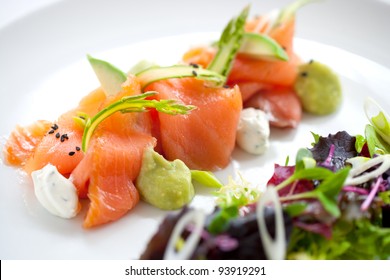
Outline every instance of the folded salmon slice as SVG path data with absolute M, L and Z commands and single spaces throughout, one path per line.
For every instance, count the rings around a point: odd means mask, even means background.
M 295 19 L 291 18 L 290 20 L 272 29 L 268 35 L 278 42 L 285 50 L 289 57 L 289 61 L 269 61 L 252 58 L 244 55 L 238 54 L 234 61 L 232 69 L 228 77 L 227 84 L 231 86 L 238 85 L 244 102 L 252 98 L 251 104 L 253 99 L 259 97 L 258 92 L 267 91 L 267 102 L 272 105 L 268 107 L 273 116 L 284 115 L 279 123 L 278 118 L 274 118 L 271 123 L 273 126 L 284 127 L 294 127 L 299 122 L 302 109 L 300 104 L 292 94 L 293 94 L 293 87 L 298 71 L 298 66 L 301 62 L 299 58 L 293 51 L 293 41 L 295 25 Z M 198 64 L 207 67 L 213 58 L 216 52 L 215 48 L 209 47 L 198 47 L 190 50 L 183 55 L 183 62 Z M 246 23 L 246 32 L 254 32 L 263 33 L 268 26 L 269 23 L 261 24 L 263 18 L 259 17 Z M 282 100 L 286 96 L 277 91 L 273 97 L 269 98 L 274 88 L 284 88 L 291 93 L 289 97 L 294 100 L 291 104 Z M 283 104 L 288 107 L 282 108 L 278 105 Z M 276 102 L 275 106 L 270 103 Z
M 138 175 L 141 165 L 143 152 L 146 147 L 155 146 L 155 139 L 149 135 L 139 133 L 124 135 L 120 135 L 113 133 L 104 133 L 97 136 L 91 144 L 85 157 L 72 173 L 71 178 L 77 187 L 81 196 L 88 196 L 90 203 L 88 211 L 83 226 L 88 228 L 116 220 L 123 216 L 139 202 L 139 194 L 133 183 Z
M 263 110 L 266 114 L 272 126 L 281 128 L 290 127 L 294 128 L 298 125 L 302 117 L 302 112 L 299 98 L 294 91 L 289 88 L 279 87 L 263 89 L 257 92 L 250 98 L 244 103 L 244 107 L 250 107 L 257 108 Z
M 210 87 L 203 81 L 193 78 L 185 78 L 181 79 L 172 79 L 156 82 L 147 87 L 147 90 L 154 90 L 158 92 L 157 98 L 162 99 L 173 99 L 188 105 L 195 105 L 197 108 L 187 115 L 181 115 L 173 116 L 162 113 L 158 113 L 159 122 L 160 124 L 159 139 L 164 156 L 169 160 L 180 159 L 184 161 L 189 168 L 207 170 L 217 170 L 225 167 L 230 161 L 231 154 L 235 146 L 235 142 L 236 132 L 239 116 L 242 109 L 242 101 L 240 91 L 238 87 L 228 88 L 214 88 Z
M 155 146 L 156 140 L 151 134 L 152 123 L 149 113 L 136 113 L 126 114 L 116 113 L 103 121 L 95 132 L 88 149 L 85 154 L 81 149 L 83 127 L 76 123 L 73 118 L 82 112 L 92 116 L 108 105 L 125 96 L 140 94 L 141 90 L 138 82 L 135 77 L 130 77 L 123 85 L 123 89 L 117 96 L 107 97 L 101 89 L 95 90 L 81 100 L 78 107 L 60 116 L 56 122 L 40 121 L 26 127 L 17 127 L 11 134 L 4 148 L 6 162 L 11 165 L 21 167 L 28 173 L 42 168 L 49 163 L 57 167 L 60 173 L 71 178 L 77 189 L 80 198 L 89 198 L 90 204 L 84 223 L 84 227 L 91 227 L 117 220 L 135 206 L 139 200 L 139 194 L 133 183 L 140 170 L 143 152 L 146 147 Z
M 144 148 L 156 146 L 156 140 L 151 134 L 151 119 L 149 113 L 134 113 L 124 114 L 117 112 L 100 123 L 92 138 L 85 156 L 73 171 L 70 177 L 77 189 L 80 197 L 88 197 L 90 201 L 89 208 L 85 219 L 83 225 L 88 228 L 104 224 L 118 219 L 124 215 L 136 205 L 139 201 L 139 194 L 133 183 L 139 173 L 141 166 Z M 133 77 L 129 77 L 123 86 L 122 92 L 105 102 L 109 104 L 125 96 L 140 94 L 141 90 L 137 80 Z
M 29 174 L 34 171 L 42 168 L 49 163 L 57 167 L 61 174 L 68 176 L 81 160 L 84 154 L 80 151 L 83 128 L 75 123 L 73 119 L 81 111 L 91 115 L 96 114 L 105 101 L 105 95 L 103 91 L 99 89 L 92 92 L 81 100 L 77 108 L 71 110 L 59 117 L 56 122 L 42 121 L 38 121 L 28 126 L 23 127 L 17 126 L 11 134 L 6 143 L 4 149 L 5 158 L 7 164 L 23 168 Z
M 23 167 L 26 163 L 31 157 L 35 151 L 37 146 L 42 140 L 42 139 L 51 129 L 52 123 L 48 121 L 40 120 L 28 126 L 16 126 L 14 130 L 11 133 L 3 149 L 4 158 L 6 163 L 13 166 Z
M 297 66 L 301 60 L 294 54 L 293 47 L 293 41 L 295 25 L 295 20 L 293 18 L 288 21 L 273 29 L 268 35 L 278 42 L 285 50 L 289 57 L 289 61 L 267 61 L 258 59 L 254 59 L 250 57 L 238 54 L 235 59 L 232 69 L 229 75 L 227 83 L 231 85 L 239 84 L 244 85 L 248 83 L 253 86 L 241 87 L 244 101 L 250 97 L 259 88 L 265 87 L 263 85 L 283 86 L 288 87 L 294 84 L 298 71 Z M 189 63 L 201 64 L 203 67 L 207 67 L 213 58 L 216 52 L 215 48 L 207 47 L 198 47 L 188 51 L 183 57 L 183 61 Z M 256 30 L 256 22 L 260 20 L 259 18 L 252 21 L 248 21 L 245 28 L 249 32 L 255 32 L 262 33 L 264 29 Z
M 251 83 L 255 82 L 261 85 L 273 85 L 289 87 L 294 84 L 298 71 L 297 66 L 300 62 L 300 59 L 294 54 L 293 47 L 293 41 L 295 25 L 295 21 L 293 17 L 292 19 L 271 30 L 268 35 L 280 44 L 285 50 L 289 57 L 289 61 L 266 61 L 252 58 L 238 54 L 228 80 L 229 84 Z M 261 33 L 262 31 L 255 30 L 254 23 L 248 21 L 247 26 L 247 31 Z M 244 92 L 244 96 L 249 98 L 254 92 Z M 261 19 L 255 19 L 254 22 L 258 21 Z

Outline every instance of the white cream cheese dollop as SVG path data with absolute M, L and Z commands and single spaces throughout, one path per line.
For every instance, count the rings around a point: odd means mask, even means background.
M 245 151 L 249 153 L 259 155 L 264 153 L 268 149 L 269 145 L 269 139 L 270 131 L 269 122 L 264 112 L 258 109 L 251 108 L 247 108 L 242 110 L 239 121 L 237 129 L 236 141 L 239 147 Z
M 80 207 L 76 189 L 73 183 L 58 172 L 57 168 L 50 164 L 41 169 L 31 173 L 34 185 L 35 195 L 42 206 L 52 214 L 64 218 L 71 218 L 77 215 Z

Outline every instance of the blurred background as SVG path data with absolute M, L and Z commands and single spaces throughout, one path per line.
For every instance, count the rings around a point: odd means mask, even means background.
M 0 26 L 7 26 L 7 33 L 0 29 L 0 40 L 10 46 L 18 44 L 29 43 L 34 48 L 34 40 L 48 40 L 48 47 L 55 47 L 55 43 L 50 41 L 56 40 L 57 36 L 65 37 L 70 43 L 76 39 L 81 47 L 76 51 L 70 47 L 67 55 L 74 58 L 92 50 L 100 50 L 152 38 L 194 32 L 219 31 L 228 19 L 246 4 L 251 3 L 253 14 L 265 12 L 292 2 L 292 0 L 199 0 L 194 1 L 180 0 L 74 0 L 0 0 Z M 301 9 L 299 13 L 297 27 L 297 37 L 306 38 L 324 43 L 332 42 L 332 45 L 363 55 L 382 64 L 390 66 L 390 56 L 382 50 L 390 48 L 390 41 L 383 28 L 379 30 L 378 25 L 387 24 L 385 20 L 390 17 L 389 10 L 390 0 L 322 0 Z M 360 38 L 359 47 L 355 42 L 355 38 Z M 356 28 L 356 24 L 363 23 L 363 27 Z M 110 28 L 115 23 L 116 29 Z

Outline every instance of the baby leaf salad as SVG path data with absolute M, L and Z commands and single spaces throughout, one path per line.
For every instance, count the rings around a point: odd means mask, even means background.
M 207 215 L 199 210 L 184 208 L 180 213 L 168 215 L 150 241 L 141 259 L 181 258 L 198 259 L 390 259 L 390 118 L 373 100 L 367 99 L 364 108 L 370 124 L 366 126 L 364 135 L 351 136 L 345 130 L 324 137 L 313 133 L 314 141 L 311 147 L 300 149 L 297 153 L 294 165 L 281 165 L 275 164 L 274 173 L 269 180 L 265 192 L 260 191 L 241 178 L 241 183 L 231 180 L 216 193 L 216 206 L 214 212 Z

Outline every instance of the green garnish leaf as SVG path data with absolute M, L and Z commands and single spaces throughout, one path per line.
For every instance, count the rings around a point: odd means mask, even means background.
M 295 173 L 292 177 L 294 177 L 294 180 L 302 179 L 313 180 L 323 180 L 332 175 L 333 173 L 329 170 L 325 168 L 321 167 L 313 167 L 315 168 L 310 168 L 301 170 Z
M 217 234 L 223 232 L 226 228 L 227 227 L 230 220 L 238 216 L 239 214 L 239 208 L 235 206 L 231 206 L 226 208 L 222 208 L 215 216 L 211 221 L 208 227 L 208 231 L 213 234 Z
M 221 35 L 220 39 L 218 43 L 218 50 L 215 56 L 211 62 L 208 67 L 209 70 L 217 72 L 223 76 L 227 77 L 231 69 L 233 61 L 235 57 L 241 46 L 245 29 L 244 30 L 246 19 L 249 13 L 249 5 L 243 9 L 243 10 L 238 17 L 231 19 L 228 24 L 223 31 Z
M 301 215 L 306 209 L 308 205 L 308 203 L 302 202 L 293 202 L 295 203 L 291 203 L 283 207 L 285 208 L 282 209 L 288 213 L 290 217 L 296 217 Z
M 324 194 L 320 192 L 317 192 L 316 198 L 320 201 L 325 210 L 330 214 L 335 217 L 339 217 L 341 213 L 336 201 L 335 200 L 330 198 Z
M 371 158 L 374 154 L 389 154 L 390 152 L 390 145 L 385 142 L 381 136 L 380 136 L 372 125 L 366 125 L 365 130 L 365 136 L 367 141 L 367 145 L 370 153 Z
M 260 192 L 257 188 L 253 188 L 248 181 L 247 181 L 240 175 L 241 182 L 238 182 L 229 177 L 227 185 L 222 186 L 219 190 L 215 192 L 216 197 L 216 203 L 220 210 L 218 211 L 210 222 L 208 229 L 212 234 L 217 234 L 225 230 L 230 220 L 238 216 L 240 208 L 249 204 L 254 203 L 259 199 Z
M 308 157 L 312 158 L 313 157 L 311 151 L 305 148 L 300 148 L 297 153 L 296 158 L 296 162 L 299 162 L 303 160 L 303 158 Z
M 151 67 L 144 70 L 136 74 L 137 77 L 140 82 L 142 90 L 143 89 L 150 84 L 157 81 L 174 78 L 179 78 L 192 77 L 203 80 L 207 81 L 209 85 L 217 87 L 221 86 L 225 83 L 226 79 L 223 75 L 221 75 L 214 71 L 201 68 L 202 67 L 195 68 L 189 65 L 173 65 L 175 66 L 163 67 Z
M 321 235 L 295 227 L 291 236 L 288 248 L 288 259 L 307 259 L 352 260 L 376 260 L 380 259 L 384 260 L 388 260 L 390 253 L 390 229 L 372 224 L 370 220 L 365 218 L 356 220 L 345 220 L 341 218 L 332 227 L 332 238 L 328 239 Z
M 323 180 L 320 184 L 315 190 L 283 197 L 279 200 L 284 201 L 299 200 L 311 198 L 315 198 L 319 200 L 323 206 L 325 210 L 335 217 L 339 217 L 340 213 L 337 203 L 337 196 L 343 186 L 346 179 L 349 173 L 350 168 L 344 168 L 335 173 L 325 168 L 319 167 L 303 169 L 295 173 L 286 180 L 274 188 L 279 190 L 287 186 L 296 180 L 304 179 L 309 180 Z
M 376 135 L 375 130 L 373 126 L 369 125 L 366 125 L 365 130 L 365 137 L 366 135 L 368 149 L 371 157 L 375 154 L 376 140 L 375 141 Z
M 80 118 L 76 116 L 74 116 L 73 119 L 76 124 L 83 128 L 85 127 L 85 122 L 86 124 L 85 120 Z
M 242 176 L 240 176 L 241 182 L 238 182 L 229 177 L 227 186 L 225 185 L 215 192 L 216 197 L 216 204 L 222 208 L 226 208 L 232 206 L 241 207 L 253 203 L 257 201 L 260 195 L 260 190 L 251 186 L 249 182 L 245 180 Z
M 221 182 L 217 179 L 213 173 L 208 171 L 195 170 L 191 170 L 191 178 L 201 184 L 207 187 L 216 188 L 220 188 L 223 186 Z
M 390 145 L 390 118 L 386 112 L 379 106 L 379 104 L 372 99 L 371 98 L 367 98 L 365 102 L 364 107 L 365 113 L 372 126 L 374 127 L 375 131 L 379 134 L 386 144 Z
M 341 169 L 340 170 L 328 177 L 317 187 L 315 191 L 324 193 L 327 197 L 335 198 L 338 194 L 343 186 L 346 179 L 349 173 L 350 169 L 349 167 Z
M 310 150 L 309 150 L 305 148 L 300 148 L 297 153 L 295 163 L 296 161 L 295 172 L 297 172 L 306 168 L 311 168 L 315 167 L 316 163 Z
M 73 116 L 73 118 L 74 122 L 82 128 L 84 129 L 87 121 L 88 121 L 90 117 L 86 113 L 82 112 L 78 112 L 77 115 L 78 116 Z
M 315 146 L 318 142 L 320 138 L 320 135 L 313 132 L 311 132 L 312 135 L 314 139 L 314 142 L 310 144 L 313 146 Z
M 287 155 L 285 162 L 285 166 L 288 166 L 290 157 L 288 156 Z
M 314 193 L 316 198 L 320 201 L 322 205 L 327 212 L 335 217 L 339 217 L 341 213 L 337 203 L 337 196 L 342 188 L 347 177 L 349 173 L 350 168 L 343 168 L 338 171 L 325 179 L 312 193 Z
M 360 135 L 356 135 L 355 148 L 358 153 L 361 153 L 362 150 L 364 145 L 366 142 L 366 140 L 364 136 Z
M 382 111 L 378 113 L 379 114 L 371 119 L 374 126 L 380 135 L 384 136 L 384 140 L 386 140 L 390 145 L 390 121 Z
M 149 108 L 155 108 L 157 111 L 173 115 L 182 114 L 187 114 L 196 107 L 189 105 L 178 104 L 175 100 L 147 100 L 146 98 L 157 94 L 157 92 L 148 92 L 138 95 L 125 97 L 120 100 L 109 105 L 103 109 L 94 116 L 86 121 L 85 126 L 84 132 L 82 140 L 82 149 L 85 153 L 88 148 L 88 145 L 93 134 L 96 129 L 101 122 L 108 117 L 117 112 L 127 113 L 136 112 L 145 112 Z
M 291 176 L 287 179 L 275 187 L 277 191 L 278 191 L 286 187 L 292 183 L 297 180 L 303 179 L 312 180 L 323 180 L 332 175 L 334 173 L 329 170 L 325 168 L 321 167 L 315 167 L 311 168 L 308 168 L 302 169 L 296 172 Z

